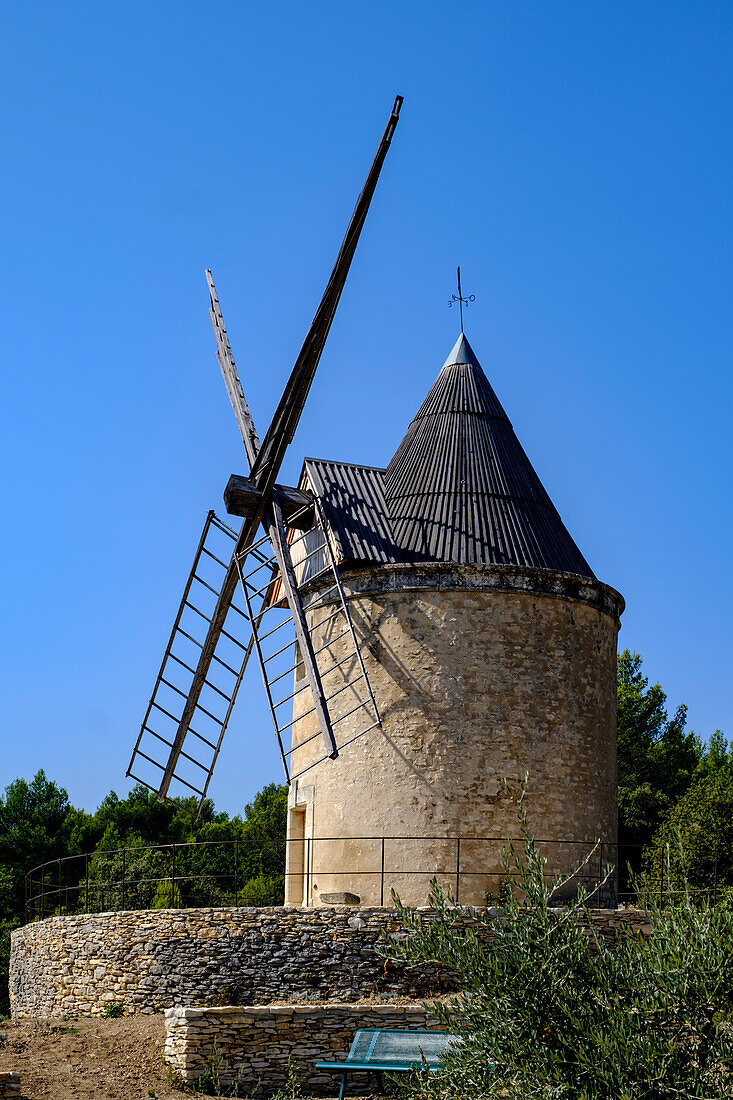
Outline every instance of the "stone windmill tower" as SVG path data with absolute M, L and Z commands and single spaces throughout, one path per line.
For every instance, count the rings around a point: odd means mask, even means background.
M 232 475 L 223 494 L 227 511 L 242 520 L 237 527 L 209 512 L 126 774 L 167 798 L 172 792 L 197 797 L 202 807 L 251 654 L 258 661 L 290 792 L 286 904 L 314 905 L 343 900 L 372 905 L 387 901 L 393 887 L 408 901 L 422 903 L 435 871 L 467 902 L 480 902 L 500 884 L 502 840 L 516 830 L 516 817 L 500 783 L 530 773 L 530 819 L 536 838 L 547 841 L 552 869 L 569 871 L 596 837 L 612 847 L 616 841 L 615 654 L 622 597 L 596 579 L 544 490 L 463 332 L 386 469 L 306 458 L 299 487 L 280 485 L 277 478 L 303 412 L 400 113 L 402 97 L 397 96 L 321 300 L 266 433 L 260 441 L 233 357 L 211 273 L 207 272 L 217 356 L 244 446 L 249 475 Z
M 319 499 L 354 623 L 365 643 L 361 649 L 382 723 L 342 749 L 337 759 L 310 766 L 312 715 L 306 713 L 293 727 L 293 770 L 304 774 L 290 784 L 288 904 L 308 905 L 338 902 L 387 903 L 393 886 L 404 900 L 423 905 L 432 872 L 459 892 L 461 901 L 478 903 L 501 883 L 500 838 L 517 834 L 516 814 L 500 783 L 530 773 L 529 820 L 554 869 L 570 869 L 595 837 L 603 840 L 610 861 L 616 839 L 616 638 L 624 602 L 618 593 L 598 580 L 568 532 L 522 448 L 465 335 L 461 334 L 386 469 L 311 459 L 305 460 L 300 488 Z M 339 641 L 330 639 L 329 604 L 320 598 L 323 582 L 306 579 L 302 590 L 314 642 L 339 660 Z

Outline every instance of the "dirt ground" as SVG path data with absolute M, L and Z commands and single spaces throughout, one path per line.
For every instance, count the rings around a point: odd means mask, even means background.
M 0 1022 L 0 1072 L 11 1071 L 20 1074 L 23 1100 L 182 1100 L 192 1100 L 196 1094 L 189 1089 L 177 1089 L 167 1084 L 165 1067 L 162 1060 L 164 1028 L 162 1015 L 111 1019 L 94 1019 Z
M 186 1094 L 168 1086 L 162 1060 L 163 1040 L 163 1016 L 140 1016 L 131 1018 L 4 1022 L 0 1026 L 0 1035 L 6 1035 L 0 1043 L 0 1071 L 13 1071 L 21 1075 L 22 1096 L 28 1100 L 122 1100 L 154 1097 L 158 1100 L 182 1100 Z

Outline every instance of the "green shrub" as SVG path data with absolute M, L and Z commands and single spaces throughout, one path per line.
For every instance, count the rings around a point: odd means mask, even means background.
M 177 883 L 174 885 L 170 880 L 158 883 L 150 903 L 150 909 L 182 908 L 182 903 L 181 891 Z
M 288 1059 L 288 1066 L 287 1077 L 283 1086 L 272 1096 L 272 1100 L 309 1100 L 309 1095 L 305 1090 L 305 1080 L 302 1074 L 298 1072 L 291 1058 Z
M 193 1091 L 218 1097 L 222 1096 L 220 1077 L 220 1072 L 223 1061 L 217 1036 L 214 1036 L 211 1051 L 208 1055 L 204 1071 L 194 1084 Z
M 113 1002 L 108 1002 L 104 1010 L 104 1018 L 121 1018 L 124 1014 L 124 1008 L 119 1002 L 111 1001 Z
M 20 919 L 5 920 L 0 918 L 0 1014 L 9 1013 L 10 1007 L 9 999 L 8 980 L 9 963 L 10 959 L 11 933 L 14 929 L 20 926 Z
M 434 881 L 430 901 L 436 916 L 428 921 L 395 900 L 408 936 L 390 939 L 383 949 L 390 958 L 410 965 L 438 961 L 459 976 L 461 992 L 433 1010 L 445 1027 L 463 1033 L 464 1040 L 446 1060 L 445 1073 L 418 1074 L 404 1086 L 411 1096 L 447 1100 L 497 1098 L 520 1100 L 677 1100 L 681 1097 L 731 1098 L 733 1090 L 733 908 L 726 902 L 711 908 L 699 905 L 685 886 L 665 909 L 652 897 L 648 904 L 649 937 L 622 931 L 613 945 L 594 933 L 584 893 L 560 910 L 552 905 L 561 881 L 546 881 L 546 866 L 530 835 L 522 804 L 526 781 L 517 805 L 523 842 L 518 849 L 509 842 L 504 857 L 508 887 L 497 920 L 477 910 L 472 927 L 461 927 L 453 901 Z
M 283 875 L 269 876 L 260 874 L 246 882 L 239 892 L 238 899 L 239 905 L 257 907 L 282 905 L 284 901 L 284 879 Z

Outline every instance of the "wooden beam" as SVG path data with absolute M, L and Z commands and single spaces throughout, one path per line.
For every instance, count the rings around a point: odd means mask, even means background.
M 293 487 L 276 485 L 273 492 L 280 505 L 286 527 L 294 527 L 300 530 L 309 530 L 312 526 L 314 518 L 314 500 L 311 494 Z M 249 478 L 234 474 L 230 478 L 224 491 L 223 498 L 226 509 L 229 514 L 249 519 L 254 514 L 264 495 Z
M 239 425 L 248 460 L 252 468 L 260 448 L 260 444 L 249 407 L 244 394 L 231 349 L 211 271 L 207 269 L 206 276 L 210 294 L 210 308 L 209 313 L 217 345 L 217 356 L 230 400 Z
M 286 450 L 294 435 L 317 368 L 350 267 L 366 217 L 398 120 L 403 97 L 397 96 L 386 126 L 355 207 L 325 291 L 295 364 L 282 397 L 251 471 L 252 478 L 267 494 L 274 484 Z
M 287 546 L 282 512 L 277 501 L 273 500 L 268 531 L 271 543 L 281 569 L 281 582 L 292 616 L 301 657 L 313 699 L 315 711 L 326 750 L 333 760 L 339 755 L 329 717 L 320 676 L 307 624 L 305 612 L 297 588 L 297 583 L 289 550 Z
M 161 801 L 166 797 L 180 752 L 203 688 L 238 582 L 237 558 L 245 555 L 256 539 L 260 525 L 265 523 L 272 538 L 278 539 L 272 508 L 281 511 L 273 493 L 286 450 L 294 435 L 318 365 L 395 128 L 403 100 L 399 95 L 395 102 L 352 216 L 326 288 L 261 448 L 234 362 L 210 270 L 207 275 L 211 301 L 210 315 L 217 343 L 217 355 L 229 396 L 235 412 L 251 469 L 250 476 L 261 496 L 252 515 L 244 520 L 211 620 L 185 704 L 159 791 Z M 330 754 L 336 751 L 328 718 L 320 720 L 322 734 Z M 290 559 L 288 550 L 281 556 L 279 545 L 273 545 L 284 579 Z M 298 607 L 302 610 L 296 586 L 294 602 L 288 601 L 294 616 Z M 321 685 L 319 678 L 311 683 Z

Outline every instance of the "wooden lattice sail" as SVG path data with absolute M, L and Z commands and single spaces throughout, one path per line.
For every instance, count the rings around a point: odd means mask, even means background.
M 248 660 L 253 650 L 257 653 L 287 778 L 292 776 L 289 760 L 296 746 L 285 749 L 282 733 L 294 724 L 281 722 L 282 707 L 307 690 L 322 752 L 309 754 L 308 766 L 339 753 L 338 725 L 356 709 L 364 712 L 363 732 L 380 721 L 316 497 L 276 483 L 278 474 L 301 417 L 398 119 L 403 97 L 397 97 L 358 199 L 327 286 L 264 440 L 260 443 L 235 365 L 211 272 L 206 272 L 210 295 L 210 315 L 216 339 L 218 360 L 241 434 L 249 467 L 248 477 L 233 476 L 224 495 L 227 510 L 243 519 L 238 531 L 209 513 L 127 774 L 155 790 L 163 800 L 176 783 L 203 802 Z M 334 581 L 321 597 L 354 647 L 348 656 L 356 674 L 347 687 L 330 688 L 327 646 L 314 647 L 301 593 L 302 584 L 312 576 L 316 562 L 319 570 L 330 571 Z M 341 700 L 359 690 L 357 707 L 340 714 Z M 295 689 L 280 700 L 273 688 L 287 682 L 295 677 Z M 289 640 L 270 652 L 266 643 L 288 628 Z M 210 543 L 223 540 L 227 552 L 213 550 Z M 239 587 L 242 602 L 235 599 Z

